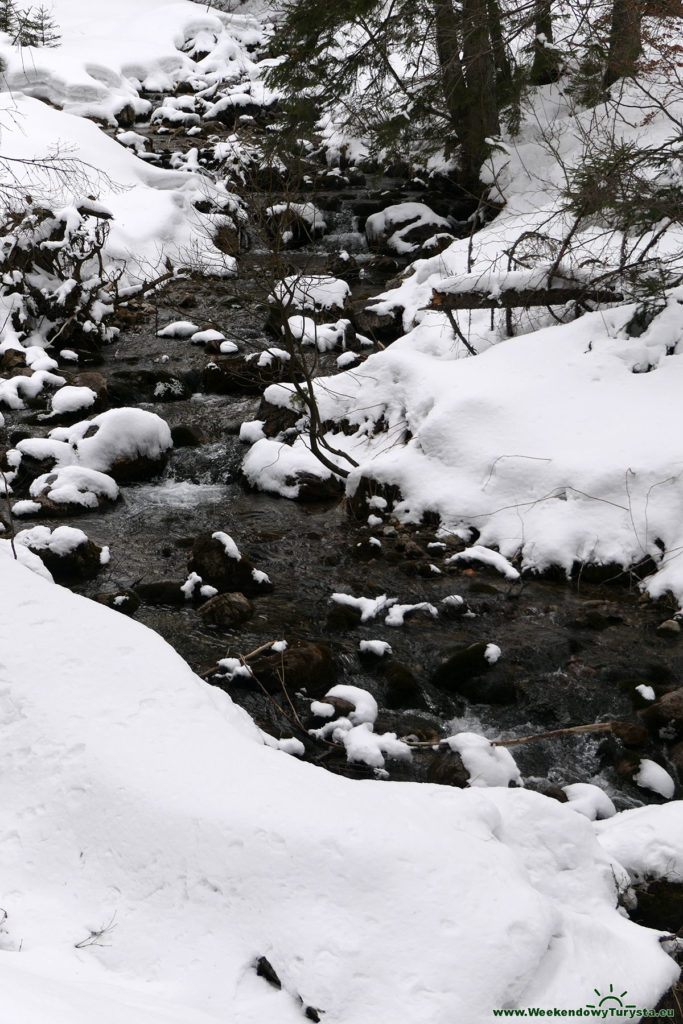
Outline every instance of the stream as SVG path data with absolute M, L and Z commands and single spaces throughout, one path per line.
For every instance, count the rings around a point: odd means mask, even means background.
M 107 379 L 111 405 L 136 405 L 160 415 L 173 428 L 188 428 L 190 444 L 175 447 L 162 477 L 151 482 L 125 485 L 117 506 L 63 520 L 111 549 L 111 560 L 96 578 L 72 586 L 87 597 L 132 590 L 143 582 L 186 580 L 188 555 L 195 537 L 206 531 L 225 531 L 273 583 L 273 592 L 256 598 L 253 618 L 232 630 L 208 625 L 193 605 L 175 606 L 142 602 L 135 617 L 165 638 L 197 673 L 207 675 L 220 658 L 244 655 L 274 640 L 327 645 L 334 662 L 317 693 L 294 687 L 290 695 L 305 725 L 311 697 L 321 698 L 333 681 L 369 689 L 381 706 L 376 731 L 392 731 L 420 742 L 410 763 L 388 761 L 389 777 L 459 784 L 449 756 L 432 748 L 439 738 L 461 731 L 479 732 L 491 739 L 521 737 L 614 719 L 638 727 L 628 745 L 610 732 L 573 733 L 510 747 L 527 785 L 563 798 L 556 788 L 575 782 L 594 782 L 608 792 L 618 809 L 661 800 L 631 781 L 639 756 L 654 758 L 675 775 L 669 746 L 657 735 L 645 734 L 638 714 L 647 703 L 635 688 L 645 682 L 659 696 L 678 687 L 683 661 L 678 639 L 656 630 L 675 610 L 643 600 L 635 584 L 624 577 L 614 582 L 533 578 L 510 584 L 491 568 L 444 564 L 452 549 L 436 547 L 436 524 L 408 528 L 392 521 L 374 529 L 382 547 L 370 543 L 371 528 L 352 519 L 343 500 L 300 503 L 246 490 L 239 477 L 240 465 L 247 448 L 239 439 L 240 424 L 257 416 L 259 394 L 210 394 L 203 389 L 203 371 L 211 356 L 187 341 L 156 337 L 157 328 L 180 318 L 215 326 L 245 354 L 274 344 L 264 329 L 267 313 L 258 272 L 258 251 L 242 256 L 239 277 L 215 280 L 196 276 L 173 281 L 165 290 L 132 303 L 119 318 L 120 336 L 101 351 L 101 363 L 93 367 Z M 319 272 L 342 250 L 354 256 L 353 297 L 377 294 L 397 268 L 368 252 L 358 210 L 418 197 L 429 204 L 431 197 L 405 182 L 381 179 L 367 185 L 358 180 L 337 193 L 319 191 L 310 197 L 325 211 L 330 229 L 322 239 L 290 254 L 293 263 Z M 355 624 L 335 613 L 329 598 L 335 592 L 372 597 L 385 594 L 403 603 L 438 602 L 451 595 L 463 597 L 467 614 L 413 615 L 396 629 L 379 621 Z M 497 644 L 501 660 L 456 692 L 434 681 L 435 670 L 453 652 L 477 643 Z M 234 699 L 273 735 L 291 736 L 291 728 L 271 700 L 254 687 L 223 684 Z M 35 409 L 5 413 L 8 440 L 48 433 Z M 135 126 L 151 138 L 163 166 L 181 146 L 198 145 L 194 138 Z M 336 772 L 373 778 L 373 769 L 330 752 L 306 754 Z M 359 657 L 359 641 L 379 638 L 392 644 L 392 656 L 371 661 Z M 317 373 L 336 373 L 336 353 L 320 355 Z M 43 517 L 18 524 L 58 526 L 62 521 Z

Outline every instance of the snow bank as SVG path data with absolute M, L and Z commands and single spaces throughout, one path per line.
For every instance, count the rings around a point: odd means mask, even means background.
M 105 252 L 111 260 L 127 263 L 130 274 L 152 277 L 165 271 L 164 259 L 169 258 L 174 265 L 198 264 L 217 273 L 233 269 L 234 261 L 217 250 L 211 241 L 216 225 L 195 209 L 195 203 L 215 198 L 222 206 L 233 202 L 227 193 L 198 174 L 155 168 L 109 137 L 93 122 L 53 108 L 21 93 L 0 93 L 0 121 L 2 125 L 2 156 L 17 161 L 33 161 L 57 153 L 61 159 L 61 170 L 42 169 L 33 164 L 12 163 L 12 172 L 16 186 L 52 205 L 77 208 L 87 196 L 95 196 L 112 214 Z
M 627 921 L 617 912 L 612 864 L 594 837 L 591 824 L 550 799 L 522 790 L 457 790 L 427 785 L 357 782 L 337 777 L 264 746 L 255 727 L 224 693 L 203 684 L 165 643 L 144 627 L 47 583 L 5 557 L 1 587 L 22 600 L 4 602 L 0 620 L 3 808 L 4 950 L 0 964 L 5 1011 L 23 1024 L 65 1019 L 71 1024 L 208 1024 L 229 1019 L 237 1024 L 268 1020 L 294 1024 L 303 1018 L 297 995 L 338 1024 L 367 1024 L 368 1020 L 429 1024 L 453 1018 L 488 1024 L 494 1006 L 573 1006 L 591 1001 L 596 984 L 607 976 L 639 1006 L 652 1005 L 679 973 L 652 932 Z M 255 961 L 266 955 L 284 984 L 278 992 L 255 974 Z M 49 663 L 49 685 L 35 685 Z
M 83 420 L 69 427 L 52 429 L 50 436 L 54 441 L 66 443 L 80 465 L 102 472 L 108 472 L 118 460 L 143 458 L 158 461 L 172 445 L 171 431 L 167 423 L 157 414 L 134 408 L 121 408 L 107 411 L 89 420 Z

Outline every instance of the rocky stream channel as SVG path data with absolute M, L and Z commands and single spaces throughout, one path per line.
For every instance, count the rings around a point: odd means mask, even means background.
M 375 695 L 380 711 L 375 730 L 411 738 L 413 760 L 387 761 L 389 778 L 464 786 L 468 778 L 458 754 L 438 745 L 441 738 L 467 730 L 501 741 L 559 731 L 558 735 L 510 746 L 526 785 L 565 801 L 562 785 L 592 781 L 607 791 L 618 810 L 663 799 L 633 781 L 642 757 L 656 761 L 676 778 L 683 769 L 683 645 L 675 607 L 643 599 L 635 575 L 586 568 L 573 579 L 529 577 L 510 583 L 492 568 L 476 564 L 444 564 L 459 545 L 438 539 L 436 522 L 408 528 L 388 516 L 373 528 L 357 518 L 336 491 L 295 502 L 249 490 L 239 476 L 246 445 L 238 437 L 242 422 L 256 419 L 266 381 L 253 374 L 217 383 L 210 366 L 216 354 L 178 338 L 157 337 L 159 326 L 181 319 L 219 330 L 239 347 L 234 359 L 278 343 L 266 332 L 267 310 L 258 271 L 257 252 L 242 255 L 239 276 L 218 279 L 189 275 L 120 309 L 117 340 L 74 365 L 60 362 L 59 372 L 69 380 L 84 372 L 99 395 L 99 409 L 133 406 L 158 413 L 173 429 L 174 447 L 162 473 L 153 479 L 122 481 L 122 500 L 103 511 L 14 522 L 16 529 L 65 523 L 83 529 L 94 543 L 111 547 L 111 559 L 62 580 L 72 589 L 134 616 L 164 637 L 202 677 L 224 689 L 276 738 L 295 736 L 305 744 L 305 758 L 336 772 L 380 781 L 388 773 L 347 761 L 344 749 L 312 739 L 306 730 L 321 724 L 309 707 L 339 681 L 363 688 Z M 418 198 L 447 213 L 448 194 L 425 195 L 414 182 L 351 178 L 335 191 L 328 180 L 313 196 L 328 218 L 329 233 L 291 254 L 304 267 L 345 275 L 340 250 L 349 254 L 350 280 L 356 299 L 375 294 L 398 269 L 397 262 L 369 253 L 362 228 L 366 214 L 401 199 Z M 200 602 L 186 599 L 180 589 L 190 570 L 206 564 L 206 535 L 223 530 L 273 585 L 212 616 Z M 330 601 L 336 591 L 364 598 L 390 595 L 402 604 L 439 603 L 455 594 L 464 600 L 444 605 L 438 619 L 419 611 L 394 628 L 379 621 L 360 623 L 358 612 Z M 50 400 L 41 395 L 21 411 L 6 410 L 1 444 L 10 448 L 23 438 L 44 436 L 62 420 L 44 417 Z M 242 677 L 229 682 L 215 668 L 224 657 L 242 657 L 282 638 L 289 644 L 284 654 L 264 651 L 249 662 L 261 685 Z M 136 125 L 135 130 L 152 139 L 161 165 L 182 148 L 202 143 L 184 133 Z M 388 640 L 392 654 L 380 657 L 358 651 L 360 640 Z M 655 923 L 675 930 L 679 924 L 671 895 L 671 921 L 659 906 Z M 336 373 L 336 352 L 320 356 L 317 373 Z M 490 643 L 503 652 L 493 664 L 484 655 Z M 21 369 L 2 361 L 0 373 L 5 379 Z M 29 477 L 16 487 L 16 498 L 26 497 Z M 575 726 L 596 726 L 595 731 L 563 732 Z M 641 695 L 642 686 L 653 688 L 655 701 Z M 641 917 L 649 924 L 646 902 Z

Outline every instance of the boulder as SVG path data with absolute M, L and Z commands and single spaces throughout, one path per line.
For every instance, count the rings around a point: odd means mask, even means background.
M 423 251 L 430 255 L 449 245 L 454 239 L 450 222 L 437 214 L 424 203 L 407 202 L 393 205 L 369 216 L 365 224 L 365 230 L 370 248 L 378 252 L 400 255 L 414 255 Z
M 658 728 L 669 726 L 674 730 L 678 739 L 683 739 L 683 687 L 682 687 L 665 694 L 640 713 L 644 721 L 649 725 Z
M 203 583 L 214 587 L 221 593 L 238 593 L 247 597 L 255 597 L 272 591 L 273 587 L 265 573 L 259 572 L 248 558 L 238 553 L 238 558 L 230 553 L 221 537 L 226 535 L 206 532 L 196 538 L 188 562 L 188 571 L 197 573 L 202 579 Z
M 329 689 L 337 682 L 337 672 L 331 650 L 326 644 L 300 641 L 289 646 L 282 652 L 269 651 L 250 663 L 253 673 L 267 690 L 274 693 L 281 689 L 281 674 L 290 695 L 297 690 L 305 688 L 309 696 L 322 700 Z
M 205 622 L 224 628 L 232 628 L 251 618 L 254 613 L 254 604 L 241 593 L 224 593 L 211 598 L 197 610 L 197 614 L 201 615 Z
M 432 683 L 439 689 L 460 694 L 475 703 L 498 704 L 508 704 L 515 702 L 516 694 L 513 682 L 504 674 L 498 674 L 492 679 L 485 678 L 494 667 L 487 657 L 487 650 L 490 645 L 485 642 L 479 642 L 457 648 L 437 667 L 432 677 Z
M 140 599 L 134 591 L 127 590 L 109 593 L 102 593 L 95 595 L 94 600 L 114 610 L 127 615 L 133 615 L 138 609 L 141 603 Z
M 65 526 L 58 527 L 53 530 L 45 526 L 38 526 L 32 529 L 20 531 L 15 538 L 15 543 L 20 544 L 39 556 L 57 583 L 65 583 L 94 578 L 108 561 L 108 552 L 91 541 L 83 531 Z

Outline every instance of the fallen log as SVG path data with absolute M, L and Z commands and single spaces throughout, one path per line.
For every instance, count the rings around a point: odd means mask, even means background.
M 427 309 L 448 311 L 497 309 L 502 308 L 524 308 L 550 306 L 560 306 L 572 301 L 581 302 L 594 302 L 600 304 L 622 302 L 624 298 L 622 294 L 607 288 L 592 288 L 585 283 L 566 283 L 545 289 L 523 288 L 519 289 L 507 288 L 496 294 L 473 290 L 451 291 L 443 292 L 433 289 L 432 297 Z

